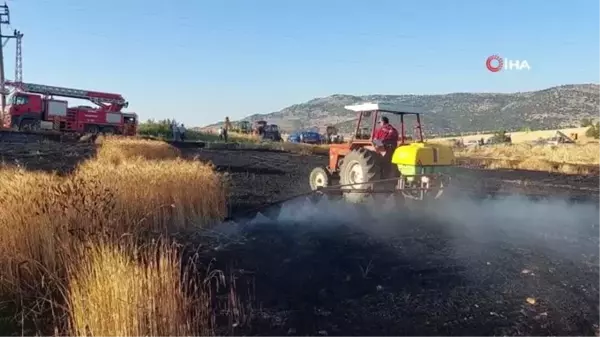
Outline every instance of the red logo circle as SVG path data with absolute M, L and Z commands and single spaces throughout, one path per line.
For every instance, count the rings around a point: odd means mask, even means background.
M 498 55 L 492 55 L 487 58 L 486 62 L 486 66 L 488 70 L 492 72 L 496 72 L 500 71 L 503 67 L 503 62 L 502 58 Z M 497 65 L 493 65 L 493 61 L 497 61 Z

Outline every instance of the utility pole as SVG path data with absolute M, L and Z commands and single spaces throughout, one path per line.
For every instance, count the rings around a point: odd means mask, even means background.
M 15 71 L 15 76 L 13 81 L 18 83 L 22 83 L 23 81 L 23 72 L 22 49 L 22 39 L 24 34 L 23 34 L 19 31 L 15 29 L 14 32 L 14 36 L 16 39 L 16 48 Z
M 4 63 L 3 44 L 0 48 L 0 79 L 1 111 L 3 115 L 4 113 L 6 102 L 5 76 L 4 67 Z M 0 5 L 0 39 L 3 37 L 1 29 L 3 24 L 10 25 L 10 15 L 9 8 L 5 2 L 4 5 Z

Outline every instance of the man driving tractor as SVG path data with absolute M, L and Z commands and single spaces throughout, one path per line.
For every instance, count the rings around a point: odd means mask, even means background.
M 389 122 L 388 117 L 382 116 L 379 122 L 381 126 L 376 132 L 374 136 L 374 142 L 376 146 L 382 146 L 388 148 L 396 148 L 399 136 L 397 129 L 392 126 Z
M 331 188 L 325 193 L 334 194 L 339 193 L 349 202 L 360 202 L 377 193 L 385 195 L 400 193 L 403 197 L 417 200 L 438 199 L 450 180 L 449 172 L 454 164 L 455 159 L 452 147 L 440 144 L 425 142 L 421 128 L 421 116 L 423 109 L 411 106 L 380 103 L 365 103 L 345 106 L 345 109 L 357 112 L 356 134 L 349 143 L 331 145 L 329 149 L 329 161 L 327 166 L 314 167 L 309 177 L 309 183 L 312 190 L 316 191 Z M 405 116 L 412 116 L 416 117 L 415 139 L 407 142 Z M 367 134 L 361 128 L 363 120 L 371 126 L 379 122 L 379 127 Z M 390 124 L 390 115 L 394 116 L 391 120 L 399 120 L 398 127 L 400 132 Z M 338 183 L 339 178 L 339 189 L 332 188 Z
M 384 159 L 386 162 L 390 161 L 393 154 L 394 149 L 398 146 L 398 142 L 399 134 L 396 128 L 395 128 L 389 123 L 389 119 L 385 116 L 381 116 L 379 123 L 381 126 L 375 133 L 373 140 L 374 147 L 383 148 L 385 152 L 382 154 Z M 382 169 L 382 175 L 386 178 L 390 177 L 391 171 L 387 166 Z

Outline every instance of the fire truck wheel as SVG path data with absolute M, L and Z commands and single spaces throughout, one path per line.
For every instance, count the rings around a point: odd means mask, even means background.
M 38 121 L 31 119 L 27 119 L 20 122 L 19 130 L 24 131 L 34 131 L 39 129 L 39 123 L 36 122 Z
M 102 133 L 105 135 L 111 135 L 115 134 L 115 129 L 112 127 L 106 127 L 102 129 Z
M 86 129 L 87 133 L 96 134 L 100 133 L 99 132 L 99 130 L 98 126 L 94 125 L 88 125 Z

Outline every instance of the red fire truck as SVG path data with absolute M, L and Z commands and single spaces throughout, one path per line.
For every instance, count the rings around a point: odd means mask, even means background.
M 7 102 L 2 121 L 4 127 L 19 130 L 51 130 L 63 132 L 119 134 L 126 135 L 136 135 L 138 119 L 137 114 L 120 112 L 129 105 L 122 96 L 118 94 L 91 91 L 27 83 L 21 83 L 6 81 L 4 85 L 15 88 L 7 97 Z M 53 98 L 56 97 L 82 99 L 89 100 L 99 107 L 83 106 L 68 107 L 67 101 Z

